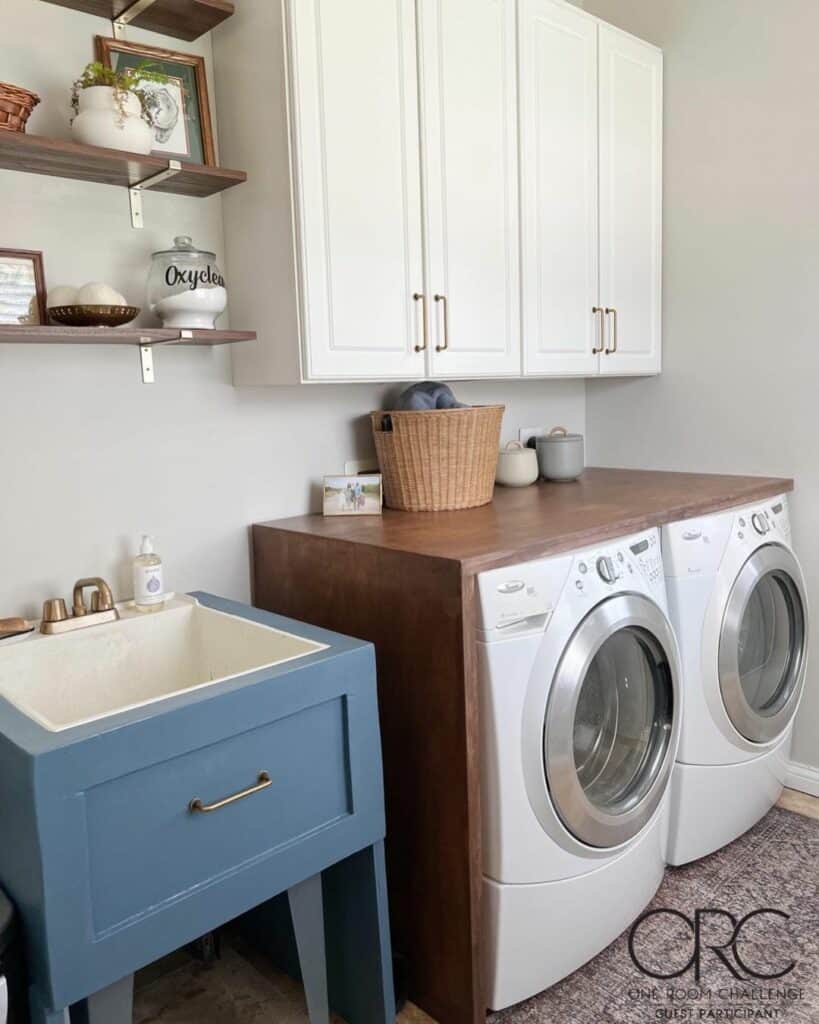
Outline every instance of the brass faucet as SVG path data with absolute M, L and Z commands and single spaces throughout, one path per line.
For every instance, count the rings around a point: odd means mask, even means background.
M 73 587 L 72 616 L 68 614 L 65 602 L 62 598 L 49 599 L 44 603 L 40 632 L 47 635 L 58 634 L 118 620 L 120 616 L 115 606 L 110 586 L 102 578 L 85 578 L 77 581 Z M 85 605 L 84 590 L 94 587 L 90 609 Z

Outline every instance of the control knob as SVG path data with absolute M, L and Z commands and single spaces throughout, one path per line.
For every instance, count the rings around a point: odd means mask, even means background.
M 770 531 L 770 526 L 766 518 L 759 513 L 754 513 L 751 520 L 754 528 L 758 534 L 763 535 Z
M 613 584 L 618 577 L 613 560 L 607 556 L 598 558 L 596 566 L 600 577 L 605 583 Z

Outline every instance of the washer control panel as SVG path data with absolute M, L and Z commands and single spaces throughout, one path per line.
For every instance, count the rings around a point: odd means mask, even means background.
M 570 586 L 579 610 L 618 592 L 635 591 L 648 593 L 664 607 L 665 601 L 665 576 L 663 568 L 659 530 L 654 529 L 625 538 L 603 548 L 584 551 L 576 555 L 572 569 Z
M 660 543 L 657 531 L 652 531 L 650 535 L 643 538 L 630 546 L 630 552 L 635 559 L 640 570 L 648 581 L 653 584 L 664 582 L 665 577 Z
M 501 640 L 545 630 L 559 602 L 569 602 L 577 614 L 583 614 L 597 602 L 615 593 L 633 591 L 648 593 L 665 609 L 665 581 L 658 529 L 653 529 L 599 547 L 481 573 L 477 576 L 478 604 L 477 627 L 487 640 Z
M 526 632 L 543 630 L 565 583 L 571 566 L 571 556 L 562 556 L 489 571 L 478 575 L 478 628 L 493 639 L 504 639 Z

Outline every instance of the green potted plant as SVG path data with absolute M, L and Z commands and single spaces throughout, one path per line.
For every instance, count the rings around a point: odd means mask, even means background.
M 72 122 L 72 134 L 75 141 L 89 145 L 118 149 L 146 155 L 153 149 L 154 135 L 153 131 L 156 106 L 150 86 L 167 84 L 168 76 L 154 69 L 155 65 L 146 60 L 136 66 L 118 70 L 107 67 L 100 62 L 89 63 L 74 84 L 72 91 L 72 107 L 74 111 Z

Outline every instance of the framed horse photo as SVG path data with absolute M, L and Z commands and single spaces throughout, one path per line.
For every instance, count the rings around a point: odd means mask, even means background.
M 360 515 L 380 515 L 382 511 L 382 478 L 380 474 L 369 474 L 352 476 L 328 476 L 324 478 L 323 497 L 323 516 Z

